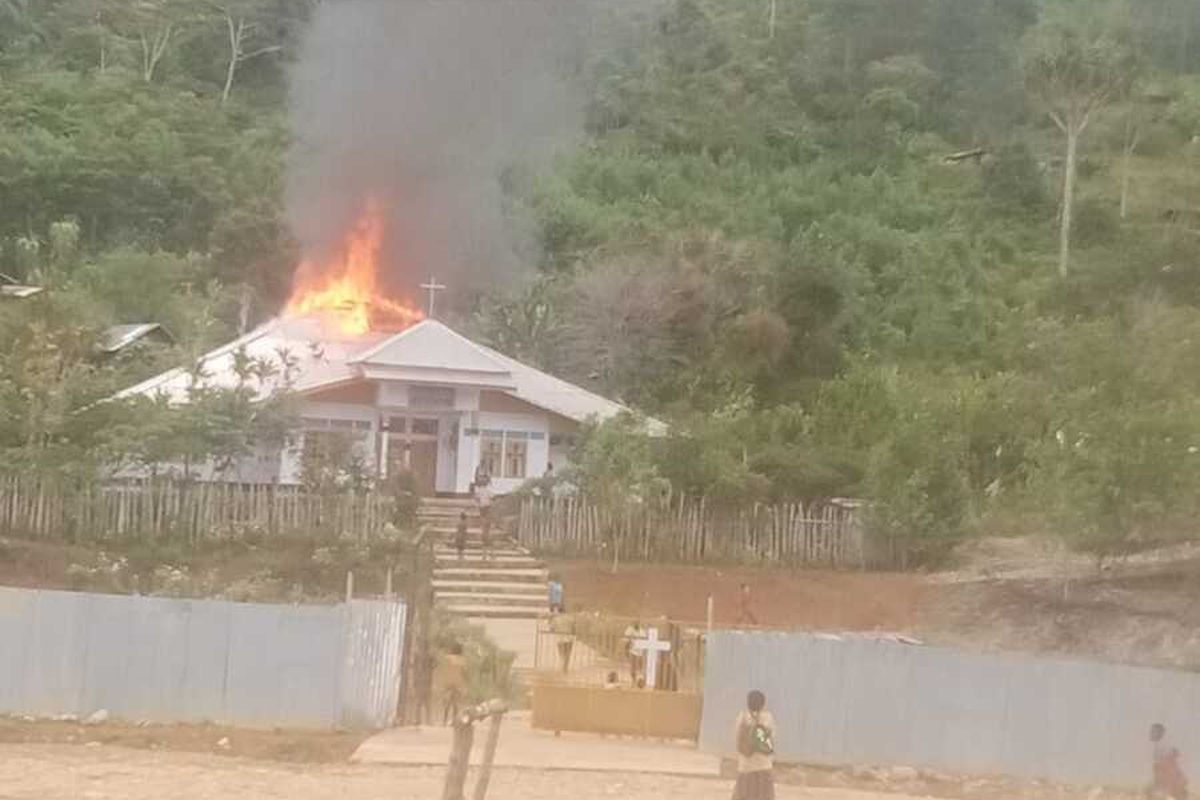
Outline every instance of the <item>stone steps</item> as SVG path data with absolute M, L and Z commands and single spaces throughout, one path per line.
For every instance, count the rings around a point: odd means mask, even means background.
M 502 648 L 518 653 L 518 661 L 528 669 L 535 661 L 537 619 L 548 613 L 546 588 L 548 573 L 545 563 L 511 540 L 500 535 L 500 528 L 493 524 L 490 545 L 485 551 L 482 540 L 482 523 L 474 499 L 440 498 L 423 501 L 417 515 L 422 528 L 434 541 L 434 564 L 432 584 L 436 605 L 446 612 L 477 621 Z M 453 544 L 463 512 L 467 514 L 466 545 L 461 559 Z

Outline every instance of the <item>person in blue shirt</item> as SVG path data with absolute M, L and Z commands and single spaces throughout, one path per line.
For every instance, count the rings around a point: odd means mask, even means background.
M 564 589 L 560 578 L 556 575 L 551 575 L 548 584 L 548 598 L 549 610 L 551 614 L 556 614 L 565 613 L 564 596 Z

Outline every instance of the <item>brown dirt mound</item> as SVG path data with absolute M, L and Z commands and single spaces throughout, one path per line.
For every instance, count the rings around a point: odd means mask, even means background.
M 594 561 L 551 562 L 550 569 L 562 577 L 568 607 L 573 610 L 598 610 L 615 615 L 650 618 L 665 616 L 681 621 L 705 621 L 707 597 L 714 596 L 716 623 L 727 625 L 737 622 L 739 588 L 744 582 L 752 588 L 752 609 L 761 625 L 784 628 L 906 631 L 915 626 L 918 610 L 928 589 L 919 576 L 831 571 L 648 565 L 625 565 L 615 574 Z

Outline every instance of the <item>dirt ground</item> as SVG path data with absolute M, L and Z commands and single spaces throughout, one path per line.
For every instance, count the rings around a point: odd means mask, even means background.
M 743 582 L 751 587 L 751 609 L 761 625 L 783 628 L 904 631 L 914 628 L 929 588 L 921 576 L 834 571 L 644 565 L 623 565 L 615 575 L 594 561 L 563 561 L 550 563 L 550 570 L 561 575 L 569 609 L 600 610 L 623 616 L 651 618 L 665 616 L 681 621 L 705 621 L 707 596 L 713 595 L 717 624 L 735 624 L 739 613 L 738 593 Z
M 78 747 L 59 745 L 1 745 L 0 750 L 0 799 L 13 800 L 209 800 L 285 798 L 289 800 L 428 800 L 441 794 L 442 769 L 328 765 L 290 765 L 198 754 L 138 751 L 106 746 Z M 493 775 L 489 800 L 596 800 L 616 798 L 623 800 L 725 800 L 731 794 L 729 781 L 660 776 L 514 770 L 499 770 Z M 898 796 L 859 792 L 845 789 L 813 789 L 785 785 L 778 794 L 784 800 L 819 798 L 826 800 L 897 800 Z
M 1078 657 L 1146 666 L 1200 670 L 1200 560 L 1192 560 L 1145 572 L 1062 579 L 997 580 L 934 586 L 929 596 L 937 599 L 923 608 L 918 631 L 922 638 L 932 643 L 956 645 L 972 649 L 1018 651 Z
M 381 539 L 365 543 L 346 539 L 332 542 L 316 538 L 299 537 L 266 539 L 249 536 L 238 539 L 216 539 L 192 545 L 178 540 L 139 541 L 131 540 L 86 541 L 77 543 L 0 536 L 0 586 L 72 590 L 122 594 L 135 593 L 262 602 L 334 602 L 343 595 L 347 571 L 353 571 L 360 595 L 382 594 L 391 568 L 394 588 L 403 591 L 408 561 L 399 542 Z
M 34 744 L 85 745 L 92 743 L 142 750 L 215 754 L 228 757 L 239 757 L 297 763 L 345 763 L 368 734 L 330 731 L 256 730 L 209 725 L 139 725 L 113 720 L 100 725 L 85 725 L 73 722 L 0 717 L 0 747 L 16 744 Z M 0 784 L 0 799 L 5 788 Z

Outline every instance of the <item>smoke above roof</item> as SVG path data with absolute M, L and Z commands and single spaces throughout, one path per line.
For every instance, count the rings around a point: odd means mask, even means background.
M 576 79 L 585 48 L 597 45 L 601 0 L 328 0 L 318 7 L 290 81 L 290 112 L 293 143 L 289 158 L 286 200 L 289 221 L 307 259 L 323 259 L 374 197 L 386 210 L 387 233 L 384 248 L 384 282 L 415 295 L 415 286 L 434 273 L 456 293 L 512 276 L 517 267 L 537 258 L 530 226 L 506 206 L 500 178 L 513 164 L 539 164 L 576 141 L 582 125 L 583 94 Z

